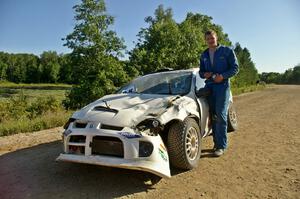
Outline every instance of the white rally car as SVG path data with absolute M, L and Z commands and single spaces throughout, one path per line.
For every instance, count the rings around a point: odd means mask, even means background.
M 64 127 L 63 138 L 64 152 L 59 155 L 56 161 L 64 161 L 89 164 L 140 170 L 150 172 L 162 177 L 170 177 L 170 164 L 175 167 L 183 169 L 191 169 L 197 166 L 201 153 L 201 139 L 211 133 L 209 109 L 206 97 L 206 93 L 204 89 L 204 80 L 199 77 L 199 69 L 190 69 L 188 70 L 164 71 L 138 77 L 122 88 L 115 94 L 107 95 L 88 105 L 73 114 Z M 236 115 L 232 105 L 232 96 L 228 112 L 228 130 L 235 130 L 237 127 Z

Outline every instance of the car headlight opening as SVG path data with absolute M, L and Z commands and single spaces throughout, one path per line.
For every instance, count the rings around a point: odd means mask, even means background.
M 137 130 L 148 135 L 154 135 L 154 136 L 158 134 L 162 129 L 162 127 L 159 121 L 159 120 L 152 118 L 151 119 L 147 119 L 141 122 L 137 125 Z

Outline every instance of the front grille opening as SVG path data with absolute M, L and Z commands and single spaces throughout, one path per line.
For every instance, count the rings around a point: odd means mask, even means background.
M 83 146 L 75 146 L 69 145 L 69 154 L 84 155 L 85 153 L 85 147 Z
M 120 131 L 124 128 L 122 127 L 109 125 L 103 124 L 101 124 L 101 129 L 113 130 Z
M 87 124 L 88 123 L 75 122 L 75 128 L 86 128 Z
M 85 143 L 86 141 L 86 136 L 80 135 L 73 135 L 72 137 L 71 135 L 69 142 L 80 143 Z
M 121 140 L 119 138 L 103 136 L 94 136 L 93 139 L 91 146 L 92 146 L 92 154 L 95 155 L 103 155 L 119 157 L 123 158 L 124 156 L 123 144 Z

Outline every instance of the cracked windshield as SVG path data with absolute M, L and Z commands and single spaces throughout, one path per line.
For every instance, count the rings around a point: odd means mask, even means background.
M 190 91 L 192 76 L 192 72 L 181 73 L 175 72 L 177 73 L 161 73 L 153 74 L 138 78 L 122 88 L 117 92 L 120 93 L 132 93 L 151 94 L 155 94 L 178 95 L 182 95 L 186 94 Z

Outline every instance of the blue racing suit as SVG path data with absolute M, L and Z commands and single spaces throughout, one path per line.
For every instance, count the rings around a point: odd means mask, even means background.
M 230 85 L 229 78 L 230 78 L 238 73 L 238 62 L 236 56 L 234 52 L 231 48 L 224 46 L 219 45 L 216 49 L 213 60 L 213 66 L 211 63 L 208 49 L 203 52 L 200 58 L 200 69 L 199 73 L 201 78 L 205 78 L 204 75 L 205 72 L 211 72 L 214 74 L 222 74 L 224 80 L 219 83 L 215 83 L 212 78 L 206 80 L 206 87 L 211 89 L 212 93 L 208 98 L 210 108 L 210 112 L 212 115 L 212 121 L 213 139 L 216 149 L 227 149 L 227 114 L 229 102 L 230 92 Z

